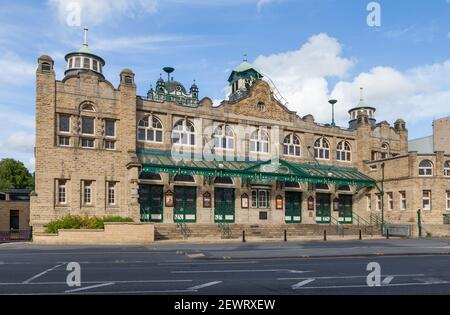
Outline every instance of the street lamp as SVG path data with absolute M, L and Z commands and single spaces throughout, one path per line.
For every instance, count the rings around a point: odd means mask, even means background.
M 334 127 L 336 126 L 335 121 L 335 111 L 334 107 L 335 105 L 338 101 L 334 99 L 330 99 L 332 100 L 329 100 L 329 102 L 332 106 L 332 121 L 331 126 Z

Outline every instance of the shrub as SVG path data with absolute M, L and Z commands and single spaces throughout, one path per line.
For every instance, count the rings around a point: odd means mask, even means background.
M 115 222 L 133 222 L 133 219 L 129 218 L 118 217 L 112 216 L 108 216 L 100 218 L 95 216 L 93 217 L 83 216 L 85 217 L 79 216 L 68 215 L 61 218 L 50 222 L 44 226 L 46 233 L 56 234 L 60 229 L 104 229 L 104 223 Z

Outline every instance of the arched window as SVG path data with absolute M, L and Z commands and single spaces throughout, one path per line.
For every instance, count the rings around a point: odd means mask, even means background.
M 265 104 L 263 102 L 259 102 L 257 105 L 257 107 L 258 111 L 263 112 L 265 111 Z
M 190 182 L 194 183 L 195 181 L 194 177 L 190 175 L 179 174 L 174 177 L 174 181 L 179 182 Z
M 315 189 L 318 190 L 328 190 L 326 191 L 330 190 L 328 185 L 326 184 L 317 183 L 316 185 L 315 183 Z
M 224 125 L 217 127 L 214 132 L 214 144 L 215 148 L 219 148 L 233 150 L 234 148 L 234 135 L 233 131 L 231 127 L 227 125 Z
M 329 143 L 326 139 L 322 137 L 317 140 L 314 145 L 314 154 L 316 159 L 330 160 L 330 147 Z
M 153 116 L 147 116 L 139 121 L 138 128 L 138 141 L 154 142 L 159 143 L 163 143 L 163 127 L 161 121 L 157 117 Z
M 263 153 L 268 153 L 269 151 L 269 137 L 266 131 L 262 129 L 258 129 L 253 132 L 250 137 L 250 152 Z
M 295 156 L 299 157 L 301 154 L 301 146 L 299 138 L 294 134 L 289 134 L 284 140 L 284 154 L 290 156 Z
M 217 177 L 214 182 L 216 184 L 220 184 L 233 185 L 233 180 L 229 177 Z
M 419 176 L 433 176 L 433 165 L 431 161 L 427 160 L 424 160 L 420 162 L 419 167 Z
M 88 112 L 95 112 L 95 108 L 92 104 L 88 103 L 86 103 L 81 105 L 81 111 Z
M 450 161 L 446 161 L 444 164 L 444 176 L 450 177 Z
M 348 141 L 342 141 L 338 144 L 337 148 L 336 155 L 338 161 L 351 161 L 351 147 Z
M 195 129 L 193 123 L 188 120 L 179 120 L 175 125 L 172 132 L 172 140 L 174 144 L 195 146 Z
M 389 155 L 390 147 L 388 143 L 383 143 L 381 146 L 382 152 L 380 154 L 381 159 L 385 159 L 389 157 Z
M 351 191 L 351 189 L 349 185 L 342 185 L 340 186 L 339 186 L 337 190 L 340 191 L 349 191 L 347 192 Z

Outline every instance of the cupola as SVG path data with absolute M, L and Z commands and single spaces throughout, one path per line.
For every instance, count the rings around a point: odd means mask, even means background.
M 249 92 L 251 87 L 257 80 L 262 80 L 263 76 L 259 70 L 254 66 L 248 62 L 246 54 L 242 63 L 232 71 L 228 80 L 229 86 L 230 100 L 236 100 L 244 96 Z
M 77 75 L 81 72 L 91 71 L 97 74 L 102 78 L 104 78 L 103 73 L 103 68 L 105 65 L 105 61 L 100 57 L 92 53 L 89 48 L 87 34 L 88 36 L 88 30 L 86 27 L 84 30 L 84 40 L 83 45 L 77 52 L 73 52 L 66 55 L 65 59 L 67 62 L 67 67 L 65 72 L 65 76 L 73 75 Z
M 358 118 L 359 116 L 363 116 L 368 122 L 369 123 L 373 126 L 375 126 L 376 122 L 375 114 L 376 110 L 377 109 L 371 106 L 370 106 L 365 102 L 363 94 L 363 88 L 360 88 L 360 101 L 358 105 L 349 110 L 350 119 L 349 121 L 349 125 L 350 129 L 355 129 L 355 128 L 358 124 Z

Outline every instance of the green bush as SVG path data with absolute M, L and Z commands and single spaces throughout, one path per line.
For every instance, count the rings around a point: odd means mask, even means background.
M 83 216 L 85 217 L 79 216 L 68 215 L 61 218 L 50 222 L 44 226 L 46 233 L 56 234 L 60 229 L 104 229 L 104 223 L 121 222 L 133 222 L 133 219 L 129 218 L 118 217 L 112 216 L 108 216 L 100 218 L 95 216 L 93 217 Z

